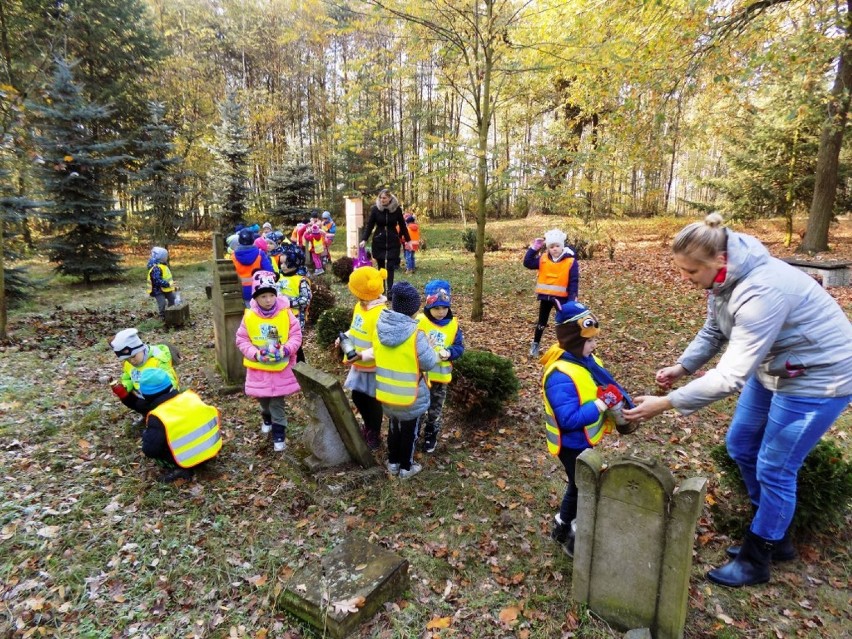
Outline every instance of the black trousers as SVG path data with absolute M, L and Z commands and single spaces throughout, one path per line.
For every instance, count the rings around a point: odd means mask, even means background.
M 562 447 L 558 456 L 566 472 L 568 479 L 568 485 L 562 500 L 559 514 L 561 521 L 565 524 L 570 524 L 572 520 L 576 518 L 577 513 L 578 495 L 578 491 L 576 483 L 576 463 L 577 457 L 586 449 L 573 449 Z
M 352 400 L 361 416 L 364 423 L 365 430 L 373 433 L 376 437 L 380 436 L 383 414 L 382 405 L 376 398 L 360 391 L 352 390 Z
M 389 423 L 387 443 L 388 451 L 388 463 L 393 464 L 399 464 L 401 470 L 410 470 L 413 460 L 415 445 L 418 435 L 419 417 L 413 420 L 401 421 L 391 416 Z

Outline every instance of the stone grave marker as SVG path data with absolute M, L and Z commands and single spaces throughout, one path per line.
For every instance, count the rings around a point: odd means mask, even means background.
M 241 390 L 245 379 L 245 369 L 242 362 L 243 357 L 236 345 L 235 338 L 245 310 L 240 283 L 231 260 L 214 257 L 213 266 L 214 279 L 211 294 L 215 350 L 217 367 L 225 382 L 224 392 Z M 221 255 L 222 234 L 214 233 L 213 238 L 213 256 Z
M 365 469 L 378 468 L 378 464 L 360 432 L 358 423 L 340 382 L 333 376 L 317 369 L 304 362 L 300 362 L 293 366 L 293 371 L 305 396 L 311 405 L 312 423 L 304 430 L 303 441 L 312 454 L 304 461 L 312 470 L 354 461 Z
M 181 302 L 181 303 L 166 307 L 164 310 L 164 325 L 168 327 L 179 328 L 184 326 L 189 321 L 190 315 L 190 308 L 188 302 Z
M 654 461 L 630 456 L 615 462 L 605 469 L 600 452 L 588 448 L 577 460 L 576 475 L 579 495 L 573 576 L 573 596 L 615 627 L 623 630 L 648 628 L 655 639 L 682 639 L 685 624 L 695 527 L 703 505 L 707 480 L 703 478 L 690 478 L 676 488 L 674 478 L 669 470 Z
M 342 639 L 375 614 L 384 603 L 401 597 L 409 586 L 408 561 L 388 550 L 360 539 L 348 537 L 326 555 L 314 561 L 295 573 L 277 600 L 277 607 L 295 615 L 334 639 Z

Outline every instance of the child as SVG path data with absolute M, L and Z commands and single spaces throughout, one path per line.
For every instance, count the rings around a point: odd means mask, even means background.
M 325 232 L 327 243 L 330 246 L 333 242 L 336 232 L 336 226 L 329 211 L 324 211 L 322 214 L 322 230 Z
M 308 307 L 312 297 L 312 293 L 309 281 L 304 275 L 304 259 L 302 251 L 292 244 L 286 246 L 284 251 L 279 255 L 281 272 L 277 285 L 280 294 L 287 298 L 290 304 L 290 309 L 294 316 L 298 319 L 302 333 L 304 333 Z M 296 354 L 296 362 L 302 362 L 306 361 L 301 345 Z
M 173 306 L 177 303 L 175 292 L 178 288 L 175 284 L 168 263 L 168 251 L 161 247 L 152 247 L 150 259 L 147 265 L 148 271 L 147 278 L 148 294 L 156 300 L 160 317 L 164 320 L 166 306 Z
M 117 333 L 110 344 L 115 354 L 123 364 L 123 370 L 119 381 L 113 382 L 112 391 L 126 407 L 144 416 L 151 409 L 150 403 L 140 390 L 140 376 L 145 370 L 154 368 L 163 370 L 169 377 L 174 388 L 179 390 L 179 381 L 173 366 L 180 357 L 175 351 L 174 356 L 170 347 L 164 344 L 150 345 L 143 343 L 136 328 L 128 328 Z
M 451 309 L 451 288 L 449 282 L 442 280 L 432 280 L 425 285 L 425 299 L 424 312 L 418 316 L 418 326 L 434 343 L 434 347 L 440 359 L 437 367 L 426 374 L 430 383 L 430 404 L 425 418 L 423 450 L 428 454 L 435 451 L 442 424 L 442 412 L 452 374 L 452 362 L 462 356 L 464 352 L 463 334 Z
M 302 333 L 298 322 L 290 311 L 288 299 L 277 294 L 274 272 L 259 271 L 253 275 L 253 290 L 251 303 L 244 313 L 244 317 L 236 335 L 236 344 L 244 356 L 243 364 L 247 367 L 245 387 L 246 394 L 257 398 L 261 407 L 262 417 L 261 433 L 265 434 L 272 433 L 275 452 L 283 452 L 286 448 L 286 432 L 287 422 L 285 397 L 298 392 L 300 388 L 291 368 L 292 355 L 301 347 Z
M 304 234 L 305 247 L 314 271 L 314 275 L 320 275 L 324 273 L 323 262 L 323 256 L 326 249 L 324 232 L 318 223 L 311 225 Z
M 238 246 L 231 257 L 242 287 L 242 294 L 245 306 L 248 308 L 252 299 L 253 283 L 253 274 L 258 271 L 273 271 L 271 261 L 264 251 L 260 250 L 255 244 L 256 234 L 252 229 L 244 229 L 239 232 L 238 239 Z
M 361 416 L 364 423 L 363 436 L 371 450 L 376 450 L 380 447 L 383 412 L 381 404 L 376 398 L 375 361 L 373 357 L 373 345 L 378 318 L 387 301 L 383 293 L 387 274 L 385 269 L 378 270 L 371 266 L 362 266 L 352 272 L 348 284 L 349 291 L 359 300 L 354 309 L 350 328 L 344 333 L 351 341 L 357 355 L 355 359 L 343 361 L 351 366 L 343 387 L 351 391 L 352 400 Z M 334 345 L 339 348 L 339 339 Z
M 420 230 L 414 215 L 410 215 L 405 218 L 411 240 L 404 243 L 404 256 L 406 264 L 406 273 L 414 273 L 416 269 L 415 254 L 418 250 L 420 245 Z
M 620 413 L 623 403 L 632 406 L 631 398 L 603 366 L 601 360 L 593 355 L 599 330 L 598 320 L 586 306 L 576 302 L 566 302 L 556 314 L 556 335 L 558 341 L 539 359 L 544 367 L 542 383 L 548 451 L 562 462 L 568 478 L 568 485 L 550 537 L 561 544 L 568 555 L 573 557 L 575 537 L 578 493 L 575 478 L 575 461 L 584 450 L 597 444 L 605 433 L 611 432 L 615 422 L 624 423 Z M 619 432 L 632 432 L 632 428 L 618 425 Z
M 218 409 L 203 402 L 192 390 L 178 391 L 167 372 L 159 368 L 146 368 L 140 376 L 140 389 L 150 407 L 145 419 L 145 428 L 142 434 L 142 450 L 146 457 L 156 460 L 164 466 L 164 472 L 159 481 L 170 483 L 179 479 L 190 480 L 195 476 L 193 469 L 216 456 L 221 449 L 220 416 Z
M 376 328 L 376 339 L 374 343 L 374 352 L 376 364 L 376 398 L 382 403 L 384 411 L 390 417 L 387 442 L 389 471 L 403 479 L 414 476 L 422 470 L 422 465 L 413 462 L 414 449 L 418 434 L 419 419 L 429 409 L 430 397 L 428 383 L 424 374 L 438 365 L 439 357 L 423 330 L 419 330 L 416 317 L 420 307 L 420 297 L 418 292 L 410 283 L 402 281 L 394 285 L 391 291 L 392 310 L 386 309 L 380 314 Z
M 577 299 L 579 283 L 579 265 L 572 248 L 565 245 L 566 234 L 558 229 L 553 229 L 545 233 L 545 238 L 536 238 L 526 253 L 523 263 L 526 268 L 538 271 L 536 291 L 539 302 L 539 317 L 529 355 L 534 358 L 539 355 L 540 342 L 552 308 L 556 304 L 563 304 Z M 543 247 L 546 247 L 545 253 L 539 255 Z

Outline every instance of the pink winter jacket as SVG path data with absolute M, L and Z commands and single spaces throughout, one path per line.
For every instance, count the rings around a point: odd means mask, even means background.
M 302 339 L 301 329 L 298 321 L 289 309 L 289 299 L 279 295 L 276 301 L 276 306 L 268 317 L 276 317 L 278 313 L 285 312 L 289 315 L 290 325 L 288 338 L 285 346 L 290 355 L 290 365 L 281 371 L 271 371 L 246 368 L 246 374 L 245 391 L 246 395 L 254 397 L 277 397 L 286 396 L 299 392 L 300 388 L 291 367 L 296 363 L 296 352 L 301 345 Z M 236 345 L 246 358 L 255 359 L 259 349 L 252 344 L 243 320 L 236 334 Z M 256 301 L 252 300 L 250 304 L 251 311 L 263 318 L 264 316 Z

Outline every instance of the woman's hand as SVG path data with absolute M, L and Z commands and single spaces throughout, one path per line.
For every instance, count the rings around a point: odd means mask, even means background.
M 655 379 L 658 385 L 665 389 L 669 389 L 676 380 L 687 374 L 686 369 L 679 363 L 672 366 L 666 367 L 658 370 L 655 375 Z
M 647 420 L 660 414 L 673 407 L 667 396 L 639 396 L 634 399 L 635 407 L 631 409 L 624 409 L 622 412 L 623 416 L 630 422 Z
M 366 246 L 366 242 L 367 241 L 363 240 L 359 243 L 359 247 L 362 248 L 364 248 Z

